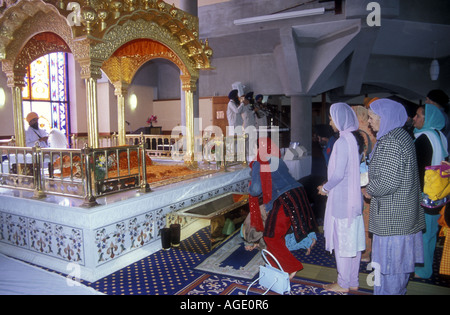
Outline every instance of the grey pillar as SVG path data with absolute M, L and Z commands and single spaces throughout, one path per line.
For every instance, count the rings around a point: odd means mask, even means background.
M 179 10 L 180 9 L 194 16 L 198 16 L 198 0 L 180 0 L 179 6 Z M 199 111 L 199 81 L 197 81 L 196 87 L 197 85 L 196 91 L 193 92 L 193 108 L 194 118 L 198 118 L 200 116 Z M 185 119 L 185 110 L 184 112 L 185 107 L 184 92 L 185 91 L 181 90 L 181 97 L 182 123 L 185 127 L 186 124 Z
M 179 9 L 183 10 L 183 11 L 187 12 L 192 15 L 197 16 L 198 16 L 198 0 L 180 0 Z
M 312 97 L 308 96 L 291 96 L 291 142 L 298 142 L 302 145 L 311 153 L 312 147 Z

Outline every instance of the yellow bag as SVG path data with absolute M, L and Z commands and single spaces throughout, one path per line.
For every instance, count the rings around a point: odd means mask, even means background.
M 450 195 L 450 183 L 449 179 L 450 174 L 443 173 L 450 168 L 446 165 L 440 165 L 438 166 L 430 166 L 426 167 L 425 173 L 424 188 L 424 192 L 428 197 L 430 199 L 436 201 L 444 198 Z

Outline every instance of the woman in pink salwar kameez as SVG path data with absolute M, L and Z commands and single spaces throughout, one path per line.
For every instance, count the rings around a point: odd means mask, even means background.
M 324 230 L 327 251 L 334 251 L 337 267 L 338 277 L 337 282 L 323 286 L 326 290 L 338 292 L 347 292 L 351 290 L 357 290 L 359 286 L 359 269 L 361 258 L 361 252 L 365 250 L 365 240 L 364 223 L 362 215 L 362 195 L 360 185 L 360 159 L 357 140 L 352 132 L 358 130 L 359 124 L 356 114 L 349 105 L 342 103 L 336 103 L 331 106 L 330 111 L 331 119 L 330 123 L 334 130 L 339 133 L 339 139 L 335 142 L 328 167 L 328 182 L 318 188 L 319 194 L 328 195 L 325 215 Z

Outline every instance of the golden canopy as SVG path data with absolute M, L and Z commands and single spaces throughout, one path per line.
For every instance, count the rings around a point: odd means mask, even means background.
M 116 94 L 119 99 L 119 137 L 124 120 L 123 113 L 123 95 L 136 72 L 142 64 L 153 58 L 165 58 L 175 63 L 180 69 L 183 90 L 191 93 L 195 91 L 200 69 L 209 69 L 212 52 L 207 41 L 203 42 L 199 39 L 198 29 L 199 25 L 198 18 L 160 0 L 22 0 L 18 1 L 8 0 L 0 8 L 0 58 L 2 69 L 8 77 L 8 86 L 12 87 L 15 119 L 15 132 L 18 145 L 24 139 L 21 94 L 26 68 L 31 61 L 48 53 L 59 51 L 71 52 L 81 67 L 81 76 L 86 80 L 88 107 L 88 131 L 90 145 L 96 147 L 98 142 L 96 86 L 96 80 L 100 78 L 102 69 L 116 88 Z M 186 116 L 191 115 L 192 110 L 186 105 Z

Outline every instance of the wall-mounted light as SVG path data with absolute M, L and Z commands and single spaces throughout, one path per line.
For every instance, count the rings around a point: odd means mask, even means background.
M 0 87 L 0 107 L 3 107 L 4 106 L 6 101 L 6 97 L 4 89 Z
M 436 81 L 438 78 L 439 77 L 440 67 L 437 59 L 435 59 L 431 62 L 430 69 L 430 76 L 432 81 Z
M 129 102 L 131 110 L 133 110 L 134 111 L 137 107 L 137 96 L 135 94 L 131 94 L 129 98 Z
M 436 58 L 436 51 L 437 41 L 435 41 L 433 42 L 434 46 L 434 58 L 431 63 L 430 68 L 430 76 L 432 81 L 436 81 L 438 79 L 440 70 L 439 63 L 437 59 Z

